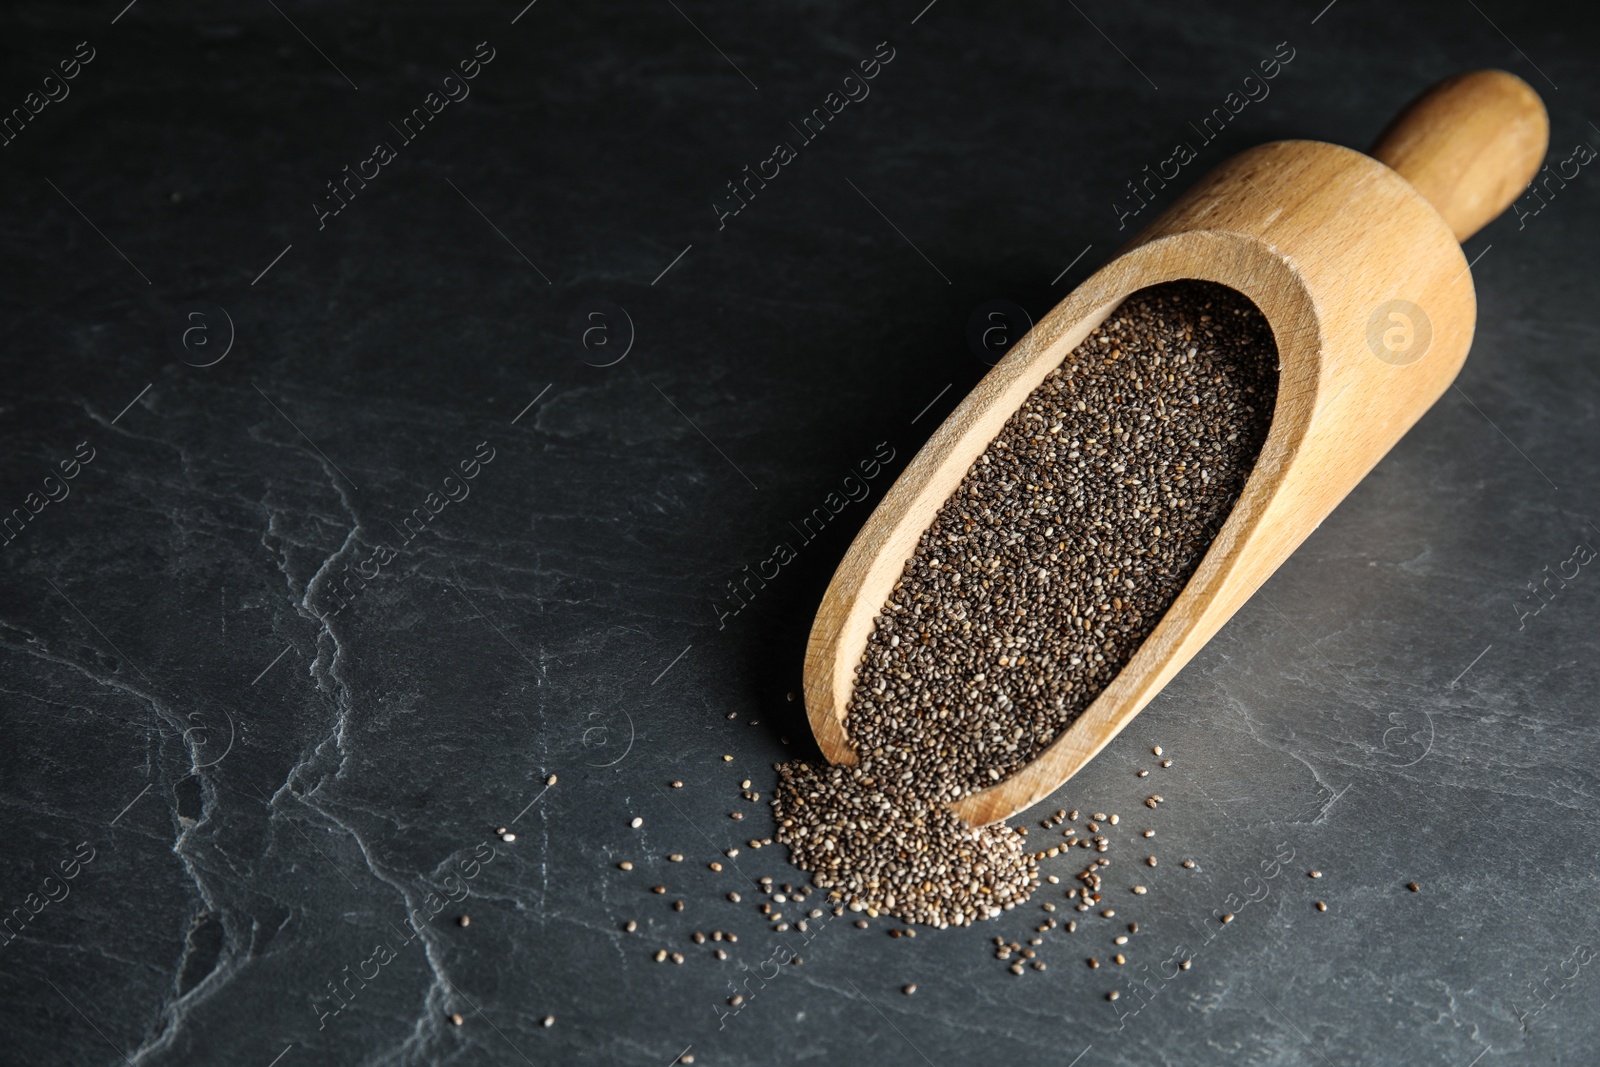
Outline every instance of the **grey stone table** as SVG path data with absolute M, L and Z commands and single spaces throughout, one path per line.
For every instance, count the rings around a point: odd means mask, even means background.
M 1572 160 L 1598 144 L 1594 26 L 1579 9 L 1490 3 L 1167 4 L 1138 16 L 1118 5 L 750 5 L 683 0 L 615 6 L 561 4 L 111 4 L 13 7 L 3 39 L 4 498 L 0 997 L 4 1064 L 779 1063 L 1590 1064 L 1600 1032 L 1596 679 L 1599 406 L 1596 175 Z M 1027 939 L 1078 868 L 1060 858 L 1035 902 L 983 926 L 896 939 L 830 916 L 779 932 L 757 912 L 757 880 L 802 881 L 767 837 L 773 762 L 814 754 L 795 692 L 808 619 L 842 550 L 897 472 L 995 357 L 968 335 L 993 301 L 1037 319 L 1146 219 L 1127 186 L 1191 145 L 1178 187 L 1250 143 L 1299 135 L 1364 146 L 1402 102 L 1443 75 L 1485 65 L 1515 70 L 1545 95 L 1552 117 L 1551 182 L 1469 243 L 1481 317 L 1472 356 L 1452 390 L 1134 725 L 1049 805 L 1121 813 L 1108 884 L 1149 883 L 1110 920 L 1044 934 L 1045 971 L 1011 975 L 991 939 Z M 1109 936 L 1124 919 L 1140 923 L 1118 968 Z M 1137 779 L 1159 743 L 1175 765 Z

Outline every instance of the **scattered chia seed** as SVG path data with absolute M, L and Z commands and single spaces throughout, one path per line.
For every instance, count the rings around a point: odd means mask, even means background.
M 1036 864 L 1023 847 L 1021 837 L 1004 824 L 973 829 L 911 782 L 878 782 L 866 760 L 854 767 L 817 767 L 797 761 L 783 765 L 774 803 L 779 839 L 788 844 L 795 864 L 812 872 L 818 887 L 843 889 L 846 898 L 909 921 L 941 927 L 962 925 L 998 914 L 1008 906 L 1023 902 L 1037 883 Z
M 1190 579 L 1237 500 L 1266 436 L 1276 396 L 1276 349 L 1269 325 L 1246 297 L 1223 286 L 1187 280 L 1135 293 L 1043 380 L 974 463 L 925 531 L 868 637 L 844 722 L 860 761 L 854 766 L 814 767 L 798 761 L 782 764 L 774 804 L 778 838 L 818 886 L 903 920 L 943 927 L 989 918 L 1024 901 L 1038 885 L 1037 861 L 1053 851 L 1027 852 L 1021 827 L 967 827 L 945 805 L 1004 780 L 1032 761 L 1084 711 L 1127 663 Z

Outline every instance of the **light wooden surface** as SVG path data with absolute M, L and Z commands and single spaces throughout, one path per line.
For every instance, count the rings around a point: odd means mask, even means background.
M 1378 138 L 1369 154 L 1404 176 L 1444 217 L 1458 240 L 1464 241 L 1501 213 L 1523 191 L 1542 165 L 1548 141 L 1548 117 L 1538 94 L 1520 78 L 1500 70 L 1470 72 L 1449 78 L 1410 104 Z
M 1084 282 L 1012 348 L 942 424 L 897 480 L 850 546 L 820 605 L 808 644 L 804 676 L 808 719 L 825 756 L 836 764 L 856 761 L 843 720 L 873 622 L 939 507 L 1025 398 L 1133 291 L 1167 281 L 1199 278 L 1233 287 L 1253 300 L 1273 329 L 1281 366 L 1277 403 L 1268 437 L 1238 502 L 1186 588 L 1110 686 L 1036 760 L 1007 779 L 952 806 L 975 826 L 1010 816 L 1049 795 L 1104 747 L 1200 649 L 1448 387 L 1467 355 L 1475 322 L 1474 286 L 1458 241 L 1506 208 L 1541 164 L 1547 140 L 1547 120 L 1538 95 L 1518 78 L 1497 70 L 1451 78 L 1417 99 L 1385 132 L 1375 150 L 1399 170 L 1351 149 L 1310 141 L 1276 142 L 1247 151 L 1219 166 L 1151 223 L 1123 253 Z

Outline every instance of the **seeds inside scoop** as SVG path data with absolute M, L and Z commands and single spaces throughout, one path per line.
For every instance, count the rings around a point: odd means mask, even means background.
M 1276 349 L 1268 323 L 1244 296 L 1223 286 L 1186 280 L 1134 293 L 1036 388 L 941 506 L 876 620 L 858 671 L 844 726 L 861 760 L 856 766 L 815 769 L 797 761 L 784 765 L 776 798 L 777 836 L 818 884 L 905 920 L 960 925 L 1025 900 L 1037 882 L 1036 864 L 1010 827 L 965 828 L 943 805 L 1007 778 L 1032 761 L 1086 709 L 1129 660 L 1189 580 L 1237 500 L 1266 436 L 1276 395 Z

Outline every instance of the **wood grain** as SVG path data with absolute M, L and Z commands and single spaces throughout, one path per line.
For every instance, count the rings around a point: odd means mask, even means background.
M 985 376 L 914 457 L 851 544 L 823 598 L 808 643 L 804 675 L 808 718 L 824 755 L 836 764 L 855 762 L 844 719 L 873 622 L 937 510 L 1024 399 L 1133 291 L 1171 280 L 1200 279 L 1232 286 L 1256 303 L 1273 330 L 1281 361 L 1278 398 L 1267 440 L 1238 502 L 1188 584 L 1116 679 L 1036 760 L 1007 779 L 952 806 L 973 825 L 1005 818 L 1049 795 L 1105 746 L 1199 650 L 1450 385 L 1466 356 L 1476 322 L 1473 283 L 1457 240 L 1506 208 L 1538 166 L 1547 138 L 1537 94 L 1511 75 L 1489 70 L 1449 79 L 1409 106 L 1378 142 L 1395 168 L 1347 148 L 1311 141 L 1278 142 L 1245 151 L 1206 176 L 1045 317 Z
M 1522 80 L 1501 70 L 1484 70 L 1457 75 L 1442 82 L 1406 107 L 1375 142 L 1370 154 L 1405 177 L 1443 216 L 1461 242 L 1503 211 L 1529 183 L 1542 165 L 1548 140 L 1548 117 L 1540 96 Z

